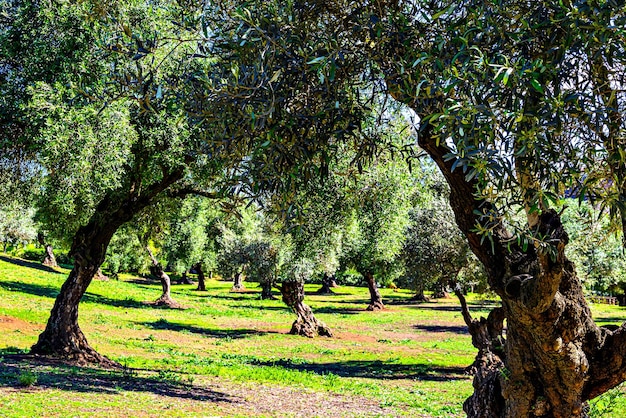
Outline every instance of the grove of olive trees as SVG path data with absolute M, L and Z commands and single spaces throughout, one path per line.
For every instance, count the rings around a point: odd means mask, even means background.
M 417 259 L 399 262 L 407 234 L 416 239 L 425 232 L 410 227 L 411 218 L 435 217 L 439 211 L 416 210 L 415 192 L 423 189 L 420 159 L 429 158 L 443 175 L 456 225 L 472 251 L 485 269 L 489 289 L 499 297 L 502 306 L 494 309 L 484 336 L 475 362 L 474 393 L 463 405 L 471 417 L 586 417 L 587 402 L 626 380 L 626 326 L 610 329 L 595 325 L 573 260 L 597 264 L 598 257 L 569 256 L 570 237 L 562 219 L 562 199 L 573 196 L 591 207 L 585 216 L 607 217 L 607 229 L 626 232 L 626 164 L 623 121 L 626 7 L 616 1 L 366 1 L 290 2 L 274 1 L 158 2 L 86 0 L 72 4 L 15 0 L 2 2 L 0 37 L 0 109 L 2 190 L 30 191 L 43 230 L 60 242 L 68 242 L 74 266 L 57 298 L 46 327 L 31 351 L 87 362 L 113 364 L 89 345 L 78 324 L 79 302 L 104 261 L 115 233 L 164 199 L 197 195 L 218 201 L 225 213 L 242 203 L 264 209 L 272 233 L 241 241 L 216 238 L 226 228 L 208 224 L 218 216 L 185 199 L 178 216 L 202 215 L 201 225 L 172 220 L 169 261 L 181 269 L 219 263 L 218 246 L 230 250 L 228 274 L 237 277 L 245 272 L 272 286 L 281 274 L 282 299 L 298 314 L 294 333 L 332 335 L 305 304 L 302 283 L 316 273 L 331 275 L 342 265 L 356 269 L 369 284 L 371 310 L 384 308 L 375 282 L 415 272 Z M 444 275 L 457 275 L 468 251 L 437 259 L 447 248 L 433 241 L 428 246 Z M 471 333 L 485 332 L 466 317 Z M 398 130 L 396 124 L 410 118 L 416 123 Z M 585 280 L 601 281 L 588 271 L 580 270 Z M 23 239 L 3 232 L 4 243 Z M 449 243 L 463 249 L 451 232 Z M 154 272 L 159 261 L 152 253 Z

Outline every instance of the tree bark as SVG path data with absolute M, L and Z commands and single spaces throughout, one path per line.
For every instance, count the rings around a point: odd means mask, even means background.
M 411 297 L 410 301 L 423 302 L 428 302 L 431 300 L 425 295 L 424 290 L 424 288 L 423 287 L 419 289 L 418 289 L 413 297 Z
M 334 293 L 331 288 L 333 287 L 334 280 L 334 276 L 329 275 L 325 272 L 322 278 L 322 287 L 316 292 L 319 294 L 334 294 Z
M 261 295 L 261 299 L 266 300 L 273 300 L 277 298 L 273 295 L 272 290 L 274 284 L 272 279 L 266 279 L 261 281 L 262 292 Z
M 502 352 L 479 350 L 474 381 L 475 392 L 466 403 L 466 411 L 470 417 L 586 417 L 586 401 L 617 385 L 626 378 L 626 326 L 612 332 L 595 325 L 573 266 L 563 253 L 569 240 L 555 211 L 545 211 L 537 218 L 535 230 L 544 242 L 522 248 L 510 240 L 511 236 L 500 223 L 493 228 L 492 242 L 481 241 L 474 228 L 478 221 L 476 214 L 488 209 L 488 202 L 474 199 L 474 183 L 466 180 L 462 170 L 452 170 L 453 161 L 444 157 L 450 150 L 429 135 L 430 127 L 425 127 L 419 145 L 428 152 L 440 168 L 451 188 L 450 202 L 460 228 L 467 238 L 473 251 L 486 267 L 490 286 L 501 298 L 503 305 L 491 314 L 499 319 L 501 309 L 507 321 L 507 334 Z
M 87 224 L 79 228 L 74 237 L 70 253 L 74 260 L 74 266 L 68 277 L 62 286 L 53 306 L 45 329 L 39 336 L 37 343 L 32 346 L 31 352 L 44 355 L 53 355 L 81 363 L 97 363 L 104 366 L 120 366 L 96 352 L 88 343 L 78 324 L 78 313 L 79 303 L 98 269 L 104 261 L 108 245 L 114 233 L 125 223 L 131 220 L 134 215 L 150 204 L 156 196 L 183 176 L 184 171 L 181 169 L 165 175 L 159 182 L 143 189 L 131 180 L 130 192 L 106 195 L 100 202 L 90 220 Z
M 37 236 L 38 241 L 44 248 L 45 253 L 44 254 L 44 259 L 42 260 L 42 264 L 49 267 L 58 267 L 58 262 L 57 264 L 56 258 L 54 254 L 52 245 L 45 242 L 45 238 L 43 233 L 39 232 Z
M 204 272 L 202 263 L 198 263 L 195 265 L 195 269 L 197 272 L 198 282 L 198 286 L 196 290 L 201 291 L 206 291 L 205 275 Z
M 162 287 L 162 294 L 154 303 L 155 306 L 162 306 L 176 309 L 181 308 L 181 305 L 171 298 L 171 281 L 169 276 L 167 275 L 149 247 L 146 247 L 148 253 L 151 260 L 150 273 L 159 279 L 161 283 Z
M 318 336 L 323 336 L 332 337 L 332 332 L 324 323 L 315 317 L 310 307 L 303 303 L 304 297 L 304 283 L 296 281 L 289 281 L 283 283 L 280 288 L 283 302 L 293 310 L 297 315 L 297 319 L 293 324 L 289 334 L 305 336 L 311 338 Z
M 367 282 L 370 295 L 370 303 L 367 308 L 368 311 L 375 311 L 384 309 L 384 306 L 381 295 L 375 281 L 373 273 L 369 272 L 365 272 L 364 276 Z
M 75 235 L 71 250 L 75 262 L 72 270 L 63 285 L 53 307 L 45 330 L 40 334 L 37 343 L 30 348 L 32 353 L 58 356 L 80 364 L 91 363 L 98 363 L 105 366 L 116 366 L 116 364 L 95 351 L 88 343 L 78 324 L 78 311 L 79 303 L 85 292 L 105 258 L 106 248 L 115 231 L 121 225 L 114 222 L 106 222 L 95 214 L 90 223 L 80 228 Z
M 245 290 L 245 286 L 243 285 L 242 274 L 241 272 L 236 272 L 233 278 L 233 285 L 231 289 L 232 292 L 236 292 L 240 291 Z

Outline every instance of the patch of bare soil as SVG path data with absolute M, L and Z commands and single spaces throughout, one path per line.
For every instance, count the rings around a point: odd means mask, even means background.
M 0 316 L 0 333 L 18 330 L 22 331 L 29 330 L 36 330 L 40 328 L 35 325 L 20 319 L 9 316 Z
M 230 393 L 240 397 L 245 400 L 240 406 L 251 416 L 265 415 L 280 417 L 290 416 L 295 417 L 358 417 L 381 416 L 397 416 L 394 409 L 381 407 L 377 402 L 361 397 L 340 395 L 335 393 L 317 392 L 310 390 L 260 385 L 258 386 L 224 388 Z

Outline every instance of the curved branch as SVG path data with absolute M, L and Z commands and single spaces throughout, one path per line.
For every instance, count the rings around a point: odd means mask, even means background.
M 583 399 L 588 400 L 592 399 L 615 387 L 626 380 L 626 322 L 613 331 L 601 326 L 601 334 L 599 344 L 600 348 L 594 352 L 593 360 L 590 363 L 589 377 L 585 384 L 583 392 Z

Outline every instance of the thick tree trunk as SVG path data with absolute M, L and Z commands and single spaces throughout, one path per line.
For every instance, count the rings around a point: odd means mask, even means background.
M 424 288 L 423 287 L 419 289 L 418 289 L 413 297 L 411 297 L 410 301 L 423 302 L 428 302 L 431 300 L 425 295 L 424 290 Z
M 32 347 L 31 352 L 35 354 L 49 354 L 61 357 L 79 364 L 96 363 L 106 366 L 116 366 L 117 364 L 97 353 L 88 343 L 78 324 L 78 309 L 79 303 L 97 270 L 96 264 L 82 263 L 74 267 L 66 281 L 63 285 L 54 305 L 46 328 L 39 338 L 37 343 Z
M 231 289 L 232 292 L 236 292 L 240 291 L 245 290 L 245 286 L 243 284 L 242 272 L 236 272 L 233 278 L 233 285 Z
M 56 258 L 54 254 L 52 245 L 45 242 L 45 238 L 42 233 L 38 233 L 37 237 L 38 241 L 44 248 L 44 259 L 42 260 L 42 264 L 49 267 L 58 267 L 58 262 L 57 264 Z
M 334 294 L 334 293 L 331 288 L 333 287 L 334 280 L 334 276 L 329 275 L 325 272 L 322 278 L 322 287 L 316 292 L 319 294 Z
M 500 378 L 501 372 L 504 368 L 504 354 L 503 350 L 504 342 L 503 332 L 504 324 L 504 310 L 500 308 L 493 309 L 486 320 L 483 316 L 478 320 L 472 318 L 464 296 L 458 287 L 454 290 L 461 304 L 462 314 L 472 339 L 472 343 L 478 350 L 474 363 L 466 369 L 466 373 L 474 375 L 474 394 L 466 400 L 463 407 L 468 416 L 493 417 L 500 417 L 504 409 L 504 399 L 498 397 L 495 402 L 491 397 L 492 393 L 501 393 Z
M 384 309 L 384 306 L 381 295 L 375 281 L 374 276 L 371 272 L 365 272 L 364 276 L 367 282 L 370 295 L 370 303 L 366 310 L 371 311 L 375 311 Z
M 206 291 L 205 275 L 204 272 L 202 263 L 198 263 L 195 265 L 195 269 L 197 273 L 198 281 L 198 286 L 196 290 L 201 291 Z
M 151 260 L 150 272 L 153 276 L 157 277 L 160 281 L 162 286 L 162 294 L 154 303 L 155 306 L 162 306 L 170 308 L 179 308 L 182 306 L 172 299 L 171 294 L 171 282 L 170 277 L 166 274 L 161 265 L 155 257 L 150 248 L 146 247 Z
M 277 298 L 273 295 L 272 290 L 274 284 L 272 279 L 265 279 L 261 281 L 262 292 L 261 295 L 261 299 L 266 300 L 273 300 Z
M 88 225 L 80 228 L 75 235 L 71 251 L 75 261 L 74 266 L 55 301 L 45 330 L 41 333 L 37 342 L 31 349 L 32 353 L 58 356 L 80 364 L 89 363 L 98 363 L 105 366 L 117 365 L 96 352 L 88 343 L 78 324 L 78 309 L 80 301 L 105 258 L 106 248 L 111 238 L 120 224 L 104 222 L 100 219 L 93 219 Z
M 450 202 L 461 230 L 467 237 L 473 251 L 486 267 L 490 286 L 502 299 L 502 307 L 491 313 L 498 324 L 502 311 L 507 322 L 506 340 L 502 351 L 480 349 L 475 364 L 474 393 L 464 406 L 469 417 L 540 417 L 569 418 L 586 416 L 586 401 L 626 380 L 626 325 L 612 331 L 595 326 L 573 266 L 563 253 L 569 240 L 555 211 L 545 211 L 533 220 L 535 233 L 544 241 L 523 249 L 511 240 L 511 235 L 500 225 L 495 225 L 491 242 L 482 241 L 475 231 L 476 214 L 489 209 L 489 203 L 474 199 L 474 184 L 466 180 L 462 170 L 452 170 L 453 161 L 444 156 L 450 151 L 429 135 L 430 127 L 425 127 L 419 143 L 435 160 L 451 188 Z M 475 334 L 490 334 L 488 323 L 484 331 L 471 331 L 473 339 Z
M 79 303 L 95 274 L 104 261 L 107 248 L 114 233 L 125 223 L 131 220 L 134 215 L 150 204 L 156 196 L 182 177 L 184 172 L 180 169 L 164 176 L 161 181 L 146 188 L 141 188 L 139 184 L 131 181 L 129 192 L 125 192 L 123 199 L 116 195 L 107 195 L 101 200 L 88 224 L 79 228 L 74 237 L 70 254 L 74 259 L 74 266 L 56 299 L 45 329 L 39 336 L 38 342 L 30 349 L 34 353 L 58 356 L 83 363 L 97 363 L 107 366 L 117 365 L 98 353 L 90 347 L 78 324 L 78 311 Z
M 332 333 L 328 327 L 314 316 L 310 307 L 303 303 L 304 297 L 304 284 L 297 281 L 289 281 L 283 283 L 280 288 L 283 302 L 293 310 L 297 315 L 297 319 L 293 324 L 289 334 L 305 336 L 311 338 L 318 335 L 323 336 L 332 337 Z

